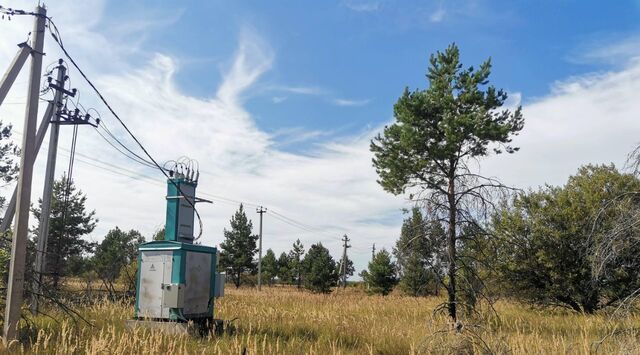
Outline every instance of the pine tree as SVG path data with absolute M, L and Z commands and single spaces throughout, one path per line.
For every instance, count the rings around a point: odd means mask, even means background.
M 291 283 L 292 279 L 291 264 L 291 260 L 286 252 L 282 252 L 277 261 L 278 269 L 277 277 L 281 283 Z
M 369 286 L 369 293 L 387 295 L 392 291 L 394 286 L 397 284 L 396 269 L 396 265 L 391 260 L 391 255 L 384 249 L 377 253 L 376 253 L 372 261 L 368 265 L 368 270 L 362 271 L 361 276 L 363 279 Z
M 268 249 L 265 255 L 262 259 L 262 265 L 261 269 L 263 278 L 269 286 L 272 286 L 274 279 L 278 273 L 278 265 L 277 260 L 274 253 L 272 249 Z
M 230 221 L 231 230 L 224 229 L 224 234 L 225 240 L 220 244 L 221 254 L 221 258 L 220 262 L 223 268 L 225 268 L 234 281 L 236 288 L 240 287 L 242 274 L 248 272 L 253 272 L 257 265 L 254 260 L 254 256 L 257 251 L 256 243 L 258 236 L 252 234 L 252 223 L 247 217 L 242 204 L 232 217 Z
M 430 293 L 437 293 L 439 284 L 442 278 L 441 271 L 444 268 L 442 250 L 446 237 L 445 231 L 439 223 L 424 218 L 419 208 L 414 206 L 411 216 L 404 220 L 401 231 L 401 235 L 393 251 L 397 261 L 398 273 L 400 277 L 400 289 L 409 296 L 424 296 Z
M 95 217 L 95 211 L 87 212 L 85 207 L 87 198 L 81 191 L 77 190 L 73 181 L 68 181 L 65 175 L 59 180 L 54 181 L 49 226 L 50 224 L 46 253 L 46 274 L 51 275 L 52 281 L 52 290 L 58 290 L 60 278 L 69 274 L 69 268 L 70 262 L 82 258 L 86 258 L 85 255 L 93 251 L 94 245 L 81 238 L 92 232 L 95 228 L 98 221 Z M 37 208 L 31 209 L 35 217 L 39 222 L 41 215 L 42 199 Z M 37 240 L 40 228 L 38 224 L 35 234 Z
M 145 241 L 144 237 L 136 230 L 132 230 L 125 232 L 117 227 L 108 232 L 103 241 L 97 246 L 94 257 L 92 258 L 93 264 L 98 275 L 111 290 L 109 291 L 114 292 L 113 282 L 121 275 L 123 269 L 130 265 L 136 259 L 138 246 Z
M 157 230 L 154 234 L 152 240 L 155 241 L 164 241 L 165 239 L 165 227 L 161 227 L 163 228 Z
M 331 293 L 331 287 L 335 286 L 338 280 L 338 275 L 335 268 L 336 264 L 329 252 L 320 242 L 311 246 L 302 262 L 303 277 L 305 287 L 313 292 L 322 293 Z
M 445 220 L 447 227 L 447 243 L 443 251 L 447 251 L 447 306 L 449 315 L 453 321 L 457 321 L 458 288 L 456 284 L 459 265 L 465 263 L 457 254 L 460 243 L 458 232 L 465 224 L 477 224 L 475 216 L 480 215 L 491 206 L 488 195 L 505 187 L 494 179 L 475 174 L 471 171 L 472 165 L 491 153 L 514 153 L 519 149 L 511 145 L 512 138 L 523 129 L 524 121 L 520 107 L 513 112 L 502 108 L 507 98 L 507 93 L 490 85 L 491 61 L 487 60 L 478 67 L 463 68 L 458 47 L 453 43 L 444 52 L 438 52 L 431 56 L 427 76 L 429 84 L 427 89 L 410 92 L 407 87 L 394 106 L 395 123 L 385 128 L 383 133 L 372 140 L 370 148 L 374 155 L 373 163 L 380 178 L 379 182 L 385 190 L 394 194 L 417 193 L 439 220 Z M 481 210 L 470 211 L 470 206 L 480 206 Z
M 292 275 L 292 279 L 296 284 L 298 289 L 300 289 L 302 285 L 303 272 L 302 271 L 302 258 L 305 252 L 303 245 L 298 238 L 293 245 L 293 249 L 289 253 L 290 264 L 290 268 Z

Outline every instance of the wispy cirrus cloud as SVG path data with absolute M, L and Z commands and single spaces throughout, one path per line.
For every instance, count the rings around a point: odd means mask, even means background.
M 625 34 L 601 34 L 585 41 L 572 50 L 570 54 L 567 56 L 567 60 L 572 63 L 583 64 L 593 64 L 624 65 L 633 60 L 640 58 L 640 33 L 630 33 Z
M 352 99 L 336 98 L 331 100 L 331 101 L 334 105 L 346 107 L 350 107 L 363 106 L 368 104 L 372 101 L 369 99 Z
M 329 92 L 327 90 L 320 87 L 314 86 L 295 86 L 278 85 L 269 87 L 270 90 L 294 94 L 316 96 L 325 95 Z
M 216 96 L 223 101 L 228 101 L 238 99 L 238 94 L 244 91 L 249 87 L 265 72 L 270 69 L 273 61 L 274 55 L 272 50 L 254 30 L 245 27 L 240 34 L 239 46 L 233 63 L 230 69 L 225 71 L 223 84 L 219 87 Z
M 372 101 L 369 99 L 352 99 L 335 97 L 331 91 L 317 86 L 293 86 L 280 85 L 276 86 L 270 86 L 269 90 L 297 95 L 314 96 L 319 97 L 325 101 L 337 106 L 347 107 L 351 106 L 352 107 L 363 106 L 368 104 Z M 277 104 L 289 99 L 286 96 L 272 96 L 272 102 Z
M 436 23 L 441 22 L 443 21 L 446 15 L 446 10 L 441 6 L 436 10 L 429 16 L 429 20 L 432 22 Z
M 224 196 L 237 201 L 245 201 L 249 217 L 253 219 L 252 203 L 262 204 L 291 218 L 316 227 L 312 230 L 301 230 L 266 215 L 264 228 L 265 246 L 279 252 L 290 249 L 292 241 L 300 238 L 306 247 L 321 240 L 336 256 L 340 251 L 340 236 L 346 232 L 353 238 L 352 258 L 359 270 L 367 266 L 370 242 L 390 248 L 398 228 L 398 212 L 406 202 L 383 191 L 377 184 L 368 146 L 370 137 L 376 129 L 367 129 L 367 134 L 337 136 L 332 132 L 297 127 L 270 133 L 259 128 L 244 102 L 255 91 L 260 91 L 260 80 L 273 66 L 275 54 L 267 41 L 254 30 L 246 28 L 240 31 L 235 50 L 222 70 L 222 79 L 211 97 L 196 97 L 185 93 L 175 82 L 182 62 L 170 53 L 149 53 L 120 51 L 102 25 L 82 26 L 82 22 L 69 23 L 61 19 L 57 23 L 69 49 L 119 114 L 154 157 L 163 161 L 186 155 L 199 160 L 202 171 L 198 190 L 203 197 Z M 111 167 L 83 157 L 76 158 L 74 181 L 88 195 L 87 207 L 95 210 L 100 219 L 97 230 L 87 239 L 100 241 L 108 230 L 116 226 L 137 229 L 148 237 L 164 222 L 165 181 L 157 171 L 137 164 L 115 152 L 91 129 L 81 129 L 77 145 L 78 153 L 86 157 L 98 157 Z M 203 245 L 218 245 L 223 239 L 223 232 L 238 204 L 229 200 L 215 199 L 215 204 L 199 207 L 204 224 Z M 134 150 L 135 145 L 73 70 L 73 85 L 79 88 L 83 105 L 97 109 L 112 132 Z M 0 22 L 0 44 L 9 43 L 14 45 L 0 48 L 0 63 L 8 63 L 16 50 L 15 44 L 24 39 L 24 30 L 31 29 L 29 21 L 11 21 L 11 31 L 7 30 L 8 22 Z M 319 104 L 331 102 L 332 92 L 315 86 L 281 86 L 273 90 L 279 101 L 295 95 L 317 96 Z M 20 130 L 24 109 L 18 105 L 3 105 L 0 109 L 0 118 Z M 44 161 L 41 153 L 35 167 L 33 197 L 34 202 L 41 190 Z M 94 0 L 78 1 L 86 13 L 77 16 L 87 16 L 98 2 Z M 287 151 L 283 147 L 312 141 L 304 151 Z M 62 54 L 48 41 L 47 58 L 57 58 Z M 70 139 L 69 130 L 62 129 L 60 147 L 66 147 Z M 74 8 L 76 2 L 70 1 L 55 7 L 60 12 Z M 73 25 L 84 36 L 65 36 L 67 29 Z M 118 64 L 104 70 L 100 56 Z M 393 216 L 382 221 L 367 221 L 370 215 Z M 17 101 L 23 93 L 14 91 L 7 100 Z M 59 174 L 66 157 L 61 153 Z M 216 75 L 201 80 L 215 80 Z M 10 189 L 1 190 L 7 195 Z
M 343 2 L 344 5 L 348 8 L 353 11 L 360 12 L 374 12 L 379 10 L 380 8 L 380 2 L 354 1 L 348 0 Z

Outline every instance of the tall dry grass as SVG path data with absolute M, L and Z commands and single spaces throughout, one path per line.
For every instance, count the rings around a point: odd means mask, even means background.
M 330 295 L 316 295 L 287 288 L 265 287 L 261 293 L 248 289 L 228 289 L 226 297 L 217 301 L 216 317 L 232 321 L 235 331 L 229 334 L 200 337 L 184 335 L 174 335 L 142 328 L 132 330 L 125 328 L 124 321 L 132 316 L 132 306 L 124 303 L 103 302 L 81 309 L 81 314 L 93 323 L 94 327 L 66 320 L 59 323 L 48 317 L 37 317 L 31 330 L 24 335 L 23 343 L 10 344 L 10 351 L 15 353 L 60 354 L 80 353 L 91 354 L 241 354 L 245 349 L 248 354 L 302 353 L 319 354 L 400 354 L 437 353 L 572 354 L 640 354 L 640 316 L 634 315 L 613 322 L 605 315 L 581 315 L 561 310 L 536 310 L 515 302 L 500 302 L 495 305 L 499 318 L 486 311 L 483 316 L 466 321 L 461 332 L 453 331 L 445 315 L 431 313 L 441 300 L 434 298 L 413 298 L 394 295 L 385 297 L 369 296 L 357 290 L 341 290 Z

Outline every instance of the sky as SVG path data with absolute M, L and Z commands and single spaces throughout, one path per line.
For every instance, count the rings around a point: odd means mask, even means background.
M 453 42 L 459 45 L 464 66 L 476 66 L 491 57 L 493 68 L 491 83 L 509 92 L 508 107 L 524 106 L 525 128 L 513 142 L 522 149 L 514 155 L 491 156 L 480 161 L 479 172 L 520 188 L 534 188 L 546 184 L 560 185 L 583 164 L 614 164 L 623 169 L 627 155 L 638 143 L 640 99 L 640 1 L 489 1 L 482 0 L 414 1 L 139 1 L 63 0 L 48 3 L 48 13 L 57 24 L 67 49 L 151 154 L 160 162 L 185 156 L 198 160 L 202 170 L 197 193 L 215 203 L 198 205 L 203 221 L 202 244 L 218 246 L 239 202 L 243 202 L 257 232 L 256 206 L 265 206 L 263 249 L 271 248 L 278 254 L 289 249 L 298 237 L 306 247 L 321 241 L 335 257 L 341 256 L 341 236 L 347 233 L 351 240 L 350 254 L 358 272 L 366 267 L 373 247 L 391 249 L 399 234 L 404 210 L 413 206 L 406 196 L 392 196 L 377 185 L 368 142 L 387 124 L 393 123 L 393 105 L 405 88 L 424 89 L 429 55 Z M 88 196 L 87 205 L 99 218 L 98 228 L 86 239 L 99 242 L 110 228 L 137 229 L 148 238 L 164 224 L 166 182 L 158 171 L 135 163 L 114 150 L 89 126 L 80 127 L 73 178 L 76 184 Z M 4 71 L 33 26 L 30 16 L 0 20 L 0 71 Z M 0 121 L 13 124 L 15 140 L 19 141 L 23 126 L 27 70 L 22 71 L 0 110 Z M 80 91 L 79 104 L 96 109 L 105 125 L 129 147 L 136 146 L 75 70 L 70 71 L 71 85 Z M 71 128 L 62 126 L 57 171 L 57 177 L 67 170 Z M 35 166 L 32 202 L 41 197 L 46 153 L 43 147 Z M 63 55 L 48 34 L 45 41 L 45 68 Z M 32 9 L 36 1 L 0 1 L 1 6 Z M 11 195 L 12 185 L 0 189 L 5 196 Z

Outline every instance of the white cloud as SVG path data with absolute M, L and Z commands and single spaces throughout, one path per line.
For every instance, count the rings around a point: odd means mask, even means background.
M 276 104 L 281 103 L 287 100 L 287 97 L 285 96 L 275 96 L 272 98 L 272 102 Z
M 324 89 L 319 87 L 311 86 L 285 86 L 279 85 L 281 86 L 273 86 L 268 89 L 272 89 L 270 90 L 285 92 L 295 94 L 317 96 L 324 95 L 328 92 Z
M 354 260 L 359 271 L 367 265 L 371 243 L 390 248 L 398 231 L 396 222 L 385 224 L 368 220 L 369 216 L 397 214 L 405 202 L 386 193 L 377 185 L 368 145 L 373 131 L 353 137 L 330 138 L 326 132 L 297 129 L 269 134 L 257 128 L 250 113 L 244 108 L 242 98 L 252 90 L 273 63 L 274 55 L 270 47 L 255 31 L 243 30 L 239 37 L 237 49 L 230 62 L 223 70 L 223 79 L 213 97 L 203 99 L 186 95 L 177 88 L 174 76 L 178 69 L 178 62 L 169 54 L 154 54 L 142 67 L 128 60 L 134 52 L 117 46 L 109 47 L 111 38 L 100 32 L 101 26 L 78 27 L 90 41 L 65 34 L 69 25 L 61 19 L 58 23 L 68 48 L 119 114 L 159 162 L 185 155 L 199 160 L 202 171 L 199 190 L 208 199 L 211 195 L 262 204 L 293 219 L 315 226 L 313 231 L 301 231 L 269 214 L 265 215 L 264 246 L 279 252 L 289 249 L 295 239 L 300 238 L 307 247 L 320 240 L 336 255 L 340 255 L 340 236 L 347 232 L 352 238 Z M 77 184 L 88 196 L 88 207 L 96 210 L 100 220 L 98 228 L 90 238 L 100 240 L 107 230 L 116 226 L 138 229 L 147 236 L 164 223 L 165 203 L 165 187 L 162 177 L 157 171 L 137 165 L 114 151 L 89 126 L 81 128 L 74 177 Z M 222 231 L 238 204 L 216 198 L 216 204 L 199 206 L 205 228 L 202 243 L 215 246 L 223 240 Z M 77 74 L 71 71 L 72 84 L 80 89 L 80 100 L 85 106 L 97 108 L 108 127 L 130 147 L 136 147 Z M 0 108 L 0 119 L 13 122 L 17 130 L 22 130 L 23 108 L 17 104 Z M 20 24 L 11 22 L 16 33 L 5 31 L 6 23 L 0 23 L 0 43 L 16 43 L 23 29 L 30 28 L 28 20 Z M 289 153 L 279 149 L 282 145 L 320 139 L 326 143 L 316 143 L 302 154 Z M 58 175 L 65 171 L 70 130 L 62 128 Z M 282 86 L 279 91 L 295 94 L 328 95 L 318 87 Z M 33 195 L 34 202 L 41 193 L 44 160 L 41 155 L 35 169 Z M 8 63 L 16 48 L 1 48 L 0 63 Z M 46 64 L 59 55 L 49 40 Z M 103 68 L 99 53 L 114 64 Z M 252 205 L 246 205 L 250 218 L 256 220 Z M 20 93 L 16 90 L 11 100 L 19 100 Z M 92 157 L 113 166 L 109 166 L 86 158 Z M 107 53 L 101 52 L 102 47 L 111 48 Z M 59 12 L 65 7 L 55 4 Z
M 378 11 L 380 7 L 380 3 L 378 2 L 365 2 L 347 1 L 343 1 L 344 5 L 351 10 L 358 12 L 373 12 Z
M 338 106 L 363 106 L 368 104 L 372 100 L 368 99 L 362 99 L 358 100 L 350 99 L 343 99 L 337 98 L 332 100 L 332 103 Z
M 510 92 L 509 94 L 508 92 L 508 97 L 503 106 L 503 108 L 511 110 L 514 110 L 518 108 L 522 103 L 522 94 L 519 92 Z
M 262 204 L 299 221 L 316 226 L 319 231 L 305 232 L 288 225 L 269 213 L 265 216 L 264 247 L 280 252 L 289 248 L 292 241 L 299 237 L 307 246 L 316 241 L 324 242 L 336 256 L 340 251 L 340 236 L 346 232 L 351 236 L 357 270 L 365 268 L 371 243 L 390 249 L 397 237 L 401 217 L 399 211 L 405 202 L 384 192 L 377 184 L 368 147 L 370 139 L 380 128 L 370 129 L 355 137 L 325 137 L 326 132 L 307 131 L 303 128 L 269 134 L 259 129 L 243 104 L 243 98 L 272 66 L 274 54 L 268 44 L 255 31 L 244 30 L 239 37 L 237 51 L 223 71 L 223 81 L 212 98 L 197 98 L 185 94 L 176 87 L 174 78 L 178 64 L 170 54 L 154 54 L 143 66 L 135 65 L 143 55 L 101 32 L 102 1 L 59 2 L 50 10 L 57 20 L 70 51 L 151 153 L 161 161 L 187 155 L 199 160 L 202 170 L 199 191 L 203 193 Z M 620 165 L 638 140 L 640 103 L 635 96 L 640 90 L 640 63 L 632 62 L 620 70 L 572 78 L 556 84 L 549 95 L 525 106 L 526 127 L 515 143 L 522 148 L 517 154 L 492 157 L 483 162 L 482 171 L 519 187 L 536 186 L 545 182 L 560 184 L 582 164 L 615 161 Z M 79 187 L 87 193 L 89 207 L 96 209 L 101 223 L 92 238 L 99 241 L 107 230 L 116 226 L 138 229 L 148 236 L 164 223 L 165 191 L 163 179 L 156 171 L 138 166 L 114 152 L 90 127 L 81 127 L 78 148 L 79 153 L 128 170 L 124 171 L 78 156 L 74 177 Z M 214 246 L 222 241 L 222 232 L 237 204 L 216 198 L 216 204 L 200 206 L 205 228 L 202 243 Z M 17 19 L 9 23 L 0 21 L 0 66 L 9 62 L 31 26 L 29 19 Z M 130 146 L 134 146 L 76 73 L 72 72 L 72 84 L 81 90 L 81 102 L 97 108 L 110 128 Z M 280 150 L 275 136 L 295 142 L 324 137 L 324 143 L 317 143 L 303 155 Z M 0 110 L 0 119 L 21 130 L 24 108 L 19 105 L 4 105 Z M 41 193 L 44 161 L 41 157 L 36 164 L 33 193 L 34 202 Z M 329 95 L 318 87 L 283 87 L 279 91 L 295 94 Z M 7 101 L 17 102 L 24 100 L 25 76 L 21 74 Z M 65 170 L 65 154 L 70 130 L 63 128 L 58 174 Z M 45 63 L 53 62 L 59 54 L 48 38 Z M 516 93 L 509 105 L 518 105 L 521 96 Z M 89 13 L 93 14 L 89 23 L 78 21 Z M 253 205 L 247 205 L 248 214 L 255 220 Z
M 435 23 L 440 22 L 444 20 L 446 14 L 446 10 L 442 7 L 440 7 L 430 15 L 429 18 L 430 21 Z
M 592 163 L 615 163 L 620 169 L 624 165 L 627 155 L 640 141 L 640 121 L 638 115 L 640 103 L 635 94 L 640 90 L 640 62 L 636 61 L 619 70 L 571 78 L 554 84 L 550 94 L 531 103 L 524 105 L 525 127 L 520 136 L 515 138 L 514 143 L 521 148 L 520 152 L 510 155 L 503 154 L 489 158 L 483 165 L 483 171 L 487 174 L 500 177 L 506 183 L 524 188 L 540 186 L 546 183 L 557 185 L 564 184 L 568 176 L 575 173 L 581 165 Z
M 230 100 L 234 100 L 238 98 L 238 94 L 242 92 L 252 85 L 264 72 L 270 69 L 273 59 L 273 54 L 271 50 L 255 32 L 245 28 L 241 34 L 239 47 L 232 66 L 225 74 L 223 84 L 218 88 L 217 97 L 228 104 L 231 104 Z
M 640 34 L 634 33 L 622 36 L 620 35 L 603 35 L 591 39 L 576 47 L 573 52 L 568 58 L 570 62 L 579 64 L 592 63 L 615 65 L 625 65 L 631 60 L 640 58 Z

